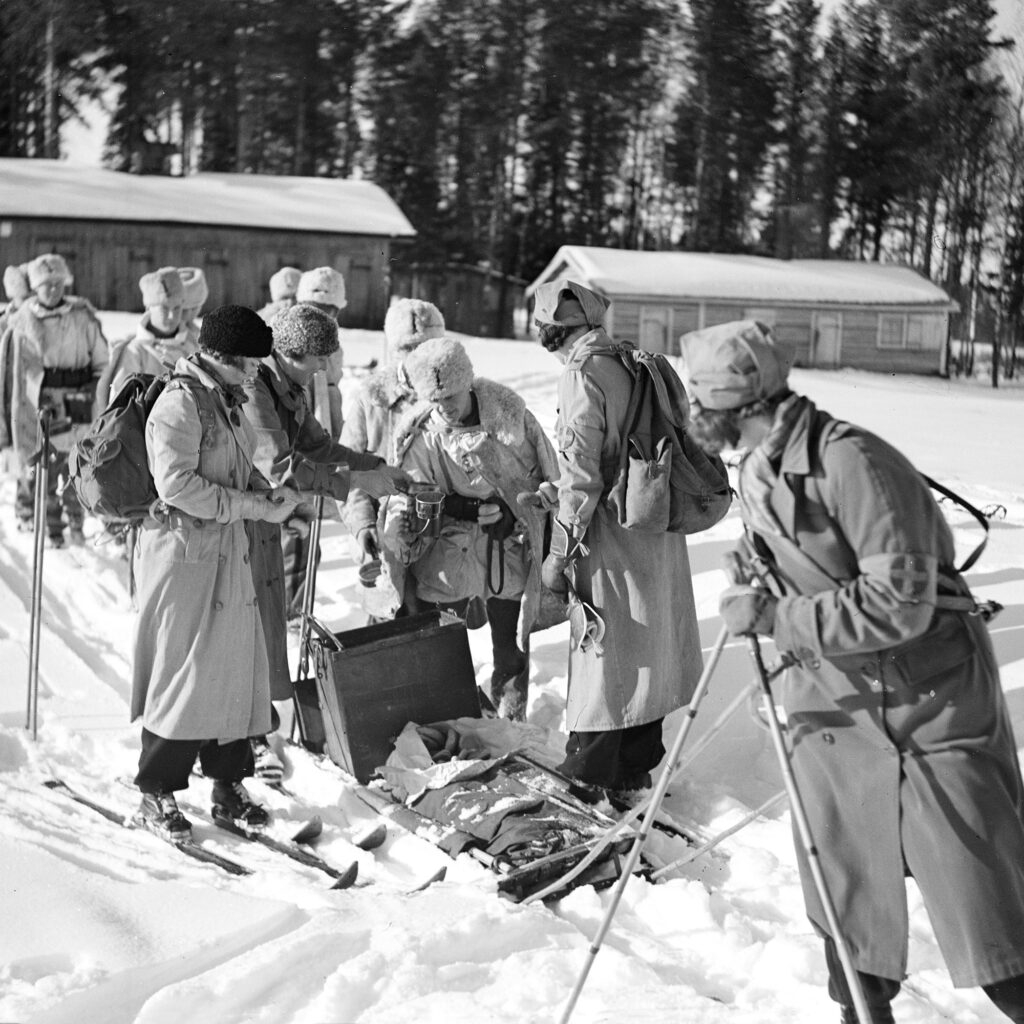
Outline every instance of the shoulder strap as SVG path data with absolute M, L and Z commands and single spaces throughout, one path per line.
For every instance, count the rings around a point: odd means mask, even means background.
M 923 478 L 930 488 L 951 500 L 973 516 L 983 529 L 984 533 L 982 540 L 957 568 L 957 572 L 962 573 L 966 571 L 976 563 L 986 547 L 990 528 L 988 520 L 983 513 L 955 492 L 922 473 Z

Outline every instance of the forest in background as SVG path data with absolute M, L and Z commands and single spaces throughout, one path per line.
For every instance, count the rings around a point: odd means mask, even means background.
M 991 0 L 839 0 L 825 17 L 817 0 L 162 0 L 4 0 L 0 7 L 0 156 L 58 157 L 60 128 L 98 98 L 112 106 L 104 162 L 113 169 L 146 173 L 228 172 L 371 178 L 392 194 L 419 233 L 409 258 L 427 262 L 479 264 L 521 278 L 533 278 L 562 244 L 875 260 L 908 264 L 948 290 L 964 308 L 967 334 L 979 309 L 994 317 L 1006 369 L 1012 375 L 1024 325 L 1024 63 L 1013 41 L 995 36 Z

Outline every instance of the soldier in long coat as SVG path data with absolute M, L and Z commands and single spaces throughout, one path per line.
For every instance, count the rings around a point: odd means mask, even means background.
M 536 289 L 534 317 L 544 346 L 564 364 L 559 382 L 556 436 L 559 464 L 558 511 L 544 573 L 545 584 L 566 592 L 571 584 L 574 601 L 582 602 L 575 620 L 579 627 L 584 607 L 591 620 L 584 634 L 574 627 L 570 651 L 566 724 L 570 734 L 562 770 L 581 784 L 581 794 L 600 799 L 603 790 L 626 793 L 650 786 L 650 773 L 663 758 L 662 720 L 689 700 L 703 667 L 685 535 L 636 533 L 622 528 L 605 500 L 625 437 L 631 378 L 618 359 L 605 354 L 614 343 L 602 328 L 607 300 L 573 281 L 555 281 Z M 590 634 L 602 624 L 604 636 Z
M 1024 793 L 1015 743 L 985 622 L 955 564 L 953 537 L 924 479 L 898 451 L 872 433 L 836 419 L 787 388 L 788 356 L 754 320 L 711 328 L 688 339 L 684 359 L 699 413 L 694 423 L 713 445 L 747 448 L 739 477 L 741 510 L 748 535 L 747 550 L 765 570 L 765 586 L 735 585 L 721 596 L 721 612 L 732 634 L 765 634 L 796 661 L 776 690 L 786 714 L 792 762 L 831 897 L 875 1021 L 893 1021 L 889 1004 L 906 972 L 909 930 L 904 875 L 915 877 L 955 986 L 980 985 L 1011 1020 L 1024 1022 Z M 796 845 L 809 918 L 825 939 L 831 996 L 843 1005 L 843 1022 L 857 1019 L 801 842 Z
M 406 474 L 386 466 L 378 455 L 352 450 L 332 440 L 307 405 L 305 391 L 310 379 L 339 348 L 336 321 L 309 304 L 296 304 L 281 311 L 272 319 L 273 351 L 262 362 L 257 373 L 242 384 L 247 400 L 244 411 L 256 434 L 254 466 L 275 487 L 286 487 L 302 495 L 308 505 L 315 490 L 335 502 L 345 503 L 351 487 L 377 496 L 396 492 L 395 481 L 405 481 Z M 287 654 L 287 606 L 285 568 L 281 540 L 281 527 L 274 523 L 254 523 L 253 570 L 268 649 L 272 701 L 290 700 L 292 691 Z M 279 778 L 284 768 L 263 736 L 254 743 L 257 775 Z M 302 581 L 294 580 L 292 589 L 297 592 Z
M 142 748 L 135 783 L 144 794 L 139 823 L 173 839 L 189 835 L 190 825 L 175 804 L 174 791 L 186 788 L 197 754 L 206 777 L 212 778 L 215 811 L 253 827 L 266 823 L 267 811 L 251 800 L 241 782 L 254 771 L 249 737 L 268 732 L 271 708 L 267 651 L 253 579 L 247 521 L 279 522 L 290 516 L 302 498 L 286 488 L 272 490 L 254 469 L 255 432 L 240 408 L 246 399 L 239 386 L 271 349 L 271 330 L 251 309 L 226 305 L 204 317 L 198 355 L 177 362 L 175 373 L 186 379 L 171 381 L 157 400 L 146 424 L 147 455 L 160 505 L 139 529 L 136 556 L 139 610 L 134 640 L 132 718 L 142 719 Z

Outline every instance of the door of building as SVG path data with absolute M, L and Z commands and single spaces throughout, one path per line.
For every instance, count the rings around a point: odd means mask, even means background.
M 814 321 L 814 335 L 811 356 L 811 365 L 832 368 L 839 366 L 841 347 L 842 322 L 841 313 L 816 313 Z

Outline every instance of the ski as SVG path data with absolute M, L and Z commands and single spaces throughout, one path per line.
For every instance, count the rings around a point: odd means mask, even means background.
M 289 841 L 282 841 L 260 830 L 246 827 L 235 820 L 218 815 L 209 815 L 190 805 L 187 810 L 220 828 L 245 840 L 258 843 L 301 864 L 318 870 L 335 880 L 332 889 L 346 889 L 355 882 L 358 875 L 358 861 L 354 861 L 344 869 L 338 869 L 316 854 L 303 848 L 302 844 L 314 841 L 322 832 L 322 822 L 318 817 L 308 820 Z
M 233 875 L 242 876 L 254 874 L 250 868 L 232 859 L 205 848 L 193 839 L 174 840 L 135 822 L 129 817 L 90 798 L 79 793 L 60 779 L 48 779 L 43 782 L 46 787 L 67 797 L 99 814 L 106 819 L 130 831 L 145 831 L 194 860 L 216 866 Z

